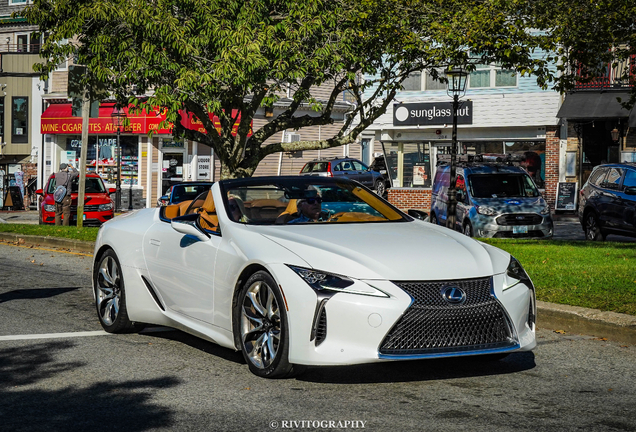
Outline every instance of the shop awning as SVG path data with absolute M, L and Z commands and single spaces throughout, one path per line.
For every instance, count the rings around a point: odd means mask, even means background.
M 54 134 L 77 135 L 82 133 L 82 118 L 72 116 L 72 103 L 51 104 L 41 116 L 41 134 Z M 141 114 L 134 114 L 129 112 L 128 108 L 123 109 L 130 123 L 121 132 L 129 134 L 147 134 L 152 131 L 159 134 L 171 134 L 171 128 L 159 128 L 160 123 L 166 119 L 165 114 L 157 110 L 149 113 L 145 111 Z M 89 134 L 97 135 L 116 134 L 111 115 L 113 111 L 114 103 L 106 103 L 99 106 L 99 118 L 89 118 Z M 186 128 L 206 133 L 202 123 L 195 116 L 182 114 L 181 124 Z M 210 113 L 210 118 L 214 123 L 215 127 L 220 131 L 221 127 L 220 121 L 216 115 Z M 233 134 L 235 134 L 240 120 L 239 116 L 233 128 Z M 236 115 L 236 111 L 232 114 Z
M 578 92 L 567 95 L 556 116 L 570 120 L 585 119 L 589 120 L 594 119 L 623 118 L 630 116 L 630 111 L 623 108 L 616 98 L 620 98 L 623 102 L 629 99 L 629 93 L 625 92 L 606 92 L 602 93 L 596 92 Z

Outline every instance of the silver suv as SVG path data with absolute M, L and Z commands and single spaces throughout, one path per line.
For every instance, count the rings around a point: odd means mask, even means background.
M 553 234 L 553 223 L 548 205 L 527 172 L 521 167 L 503 164 L 468 163 L 457 167 L 457 187 L 456 229 L 469 236 L 499 238 L 550 238 Z M 448 191 L 450 176 L 450 166 L 439 166 L 433 184 L 431 202 L 430 223 L 445 225 L 447 217 Z

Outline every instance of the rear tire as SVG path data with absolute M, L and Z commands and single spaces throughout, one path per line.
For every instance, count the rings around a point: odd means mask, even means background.
M 438 224 L 437 219 L 435 215 L 435 213 L 431 213 L 429 219 L 430 223 L 437 225 Z
M 469 237 L 473 237 L 474 235 L 472 227 L 470 223 L 468 222 L 464 224 L 463 232 L 464 234 L 465 235 Z
M 110 248 L 100 257 L 98 263 L 95 267 L 93 278 L 93 283 L 95 294 L 96 308 L 100 322 L 105 331 L 112 333 L 118 333 L 138 330 L 142 326 L 137 326 L 129 319 L 126 306 L 126 296 L 124 282 L 120 264 L 114 251 Z
M 585 230 L 586 240 L 593 241 L 604 241 L 606 236 L 601 230 L 597 215 L 591 211 L 585 216 Z

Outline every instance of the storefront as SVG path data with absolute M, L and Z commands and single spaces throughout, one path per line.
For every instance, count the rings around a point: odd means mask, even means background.
M 548 196 L 555 190 L 558 179 L 559 139 L 559 128 L 556 116 L 559 101 L 557 94 L 537 93 L 523 96 L 523 103 L 520 95 L 490 95 L 466 97 L 458 111 L 458 154 L 469 155 L 481 155 L 485 161 L 506 161 L 512 159 L 515 163 L 525 167 L 537 185 Z M 385 155 L 392 186 L 388 193 L 389 200 L 402 209 L 415 208 L 429 211 L 432 182 L 438 162 L 450 157 L 452 137 L 452 103 L 441 98 L 409 103 L 397 103 L 378 121 L 365 132 L 363 138 L 371 141 L 372 152 Z

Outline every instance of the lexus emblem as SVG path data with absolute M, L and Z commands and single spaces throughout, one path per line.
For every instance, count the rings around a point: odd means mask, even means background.
M 466 294 L 461 288 L 454 286 L 449 286 L 442 288 L 441 293 L 445 301 L 452 304 L 461 304 L 465 302 L 466 298 Z
M 522 216 L 516 216 L 516 219 L 518 220 L 522 220 L 526 217 Z

